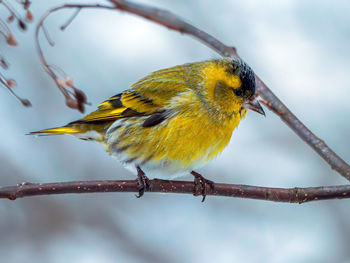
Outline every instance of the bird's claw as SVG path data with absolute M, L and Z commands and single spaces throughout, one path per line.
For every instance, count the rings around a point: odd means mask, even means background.
M 194 191 L 194 196 L 197 196 L 202 195 L 202 202 L 204 202 L 207 194 L 208 186 L 213 190 L 215 185 L 216 184 L 212 181 L 205 178 L 200 174 L 194 171 L 191 172 L 191 173 L 194 177 L 194 186 L 195 184 Z
M 150 190 L 151 188 L 151 183 L 147 176 L 145 174 L 138 165 L 137 168 L 137 186 L 139 193 L 136 197 L 139 198 L 143 196 L 145 191 L 146 190 Z

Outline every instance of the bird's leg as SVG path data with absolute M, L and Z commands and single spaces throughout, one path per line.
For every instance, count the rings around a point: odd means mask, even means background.
M 135 196 L 138 198 L 142 197 L 145 191 L 151 189 L 151 184 L 149 179 L 148 178 L 139 166 L 136 166 L 137 172 L 137 181 L 139 194 Z
M 196 196 L 201 195 L 203 196 L 202 201 L 203 202 L 205 201 L 207 190 L 208 184 L 211 189 L 214 189 L 214 182 L 205 178 L 200 174 L 194 171 L 191 172 L 191 173 L 194 177 L 194 185 L 195 183 L 194 194 Z

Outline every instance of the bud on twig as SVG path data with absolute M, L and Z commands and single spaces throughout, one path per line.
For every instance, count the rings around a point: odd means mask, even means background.
M 67 97 L 66 100 L 66 105 L 71 108 L 74 109 L 78 109 L 78 105 L 77 101 L 76 101 L 69 97 Z
M 8 79 L 7 81 L 7 85 L 11 88 L 17 87 L 17 84 L 15 80 L 13 79 Z
M 74 82 L 72 78 L 70 77 L 66 77 L 65 82 L 66 85 L 72 88 L 74 88 Z
M 7 38 L 7 43 L 12 46 L 17 46 L 18 44 L 18 43 L 14 37 L 14 35 L 10 32 Z
M 12 23 L 14 21 L 15 17 L 15 16 L 12 12 L 11 14 L 8 18 L 7 21 L 8 23 Z
M 2 68 L 7 69 L 8 69 L 9 66 L 6 60 L 2 57 L 0 59 L 0 64 Z
M 21 99 L 21 103 L 25 106 L 27 107 L 31 107 L 32 105 L 30 101 L 26 99 Z
M 25 25 L 25 21 L 24 23 L 23 21 L 19 19 L 18 22 L 19 27 L 23 30 L 26 30 L 27 28 L 26 23 Z
M 26 13 L 26 19 L 28 22 L 32 22 L 34 18 L 32 12 L 29 10 L 27 10 Z
M 56 77 L 55 81 L 59 87 L 64 88 L 66 84 L 66 82 L 64 80 L 57 78 Z

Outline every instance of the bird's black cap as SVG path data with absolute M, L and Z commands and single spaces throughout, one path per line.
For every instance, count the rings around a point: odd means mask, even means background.
M 235 74 L 239 75 L 242 84 L 240 89 L 236 90 L 236 95 L 243 98 L 247 99 L 254 95 L 255 93 L 255 85 L 256 87 L 255 80 L 255 75 L 252 69 L 243 61 L 239 59 L 234 59 L 232 62 L 233 69 Z

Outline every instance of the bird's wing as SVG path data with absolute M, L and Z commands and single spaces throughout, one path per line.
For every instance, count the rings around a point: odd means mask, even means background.
M 192 73 L 197 64 L 186 64 L 188 65 L 178 66 L 154 72 L 132 85 L 130 89 L 114 96 L 100 104 L 97 110 L 87 115 L 81 119 L 70 123 L 65 126 L 29 133 L 32 134 L 46 135 L 67 133 L 72 134 L 78 134 L 93 130 L 101 133 L 116 120 L 122 118 L 144 116 L 149 116 L 143 123 L 143 127 L 150 127 L 160 123 L 167 118 L 170 107 L 168 102 L 180 93 L 191 88 L 197 75 Z
M 152 115 L 167 110 L 168 103 L 173 97 L 189 88 L 187 80 L 188 78 L 188 67 L 180 66 L 176 67 L 157 71 L 140 80 L 131 86 L 131 88 L 121 93 L 114 96 L 100 104 L 97 110 L 89 114 L 77 122 L 101 122 L 114 120 L 127 117 Z

